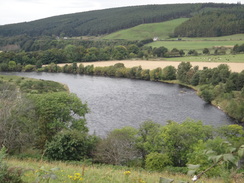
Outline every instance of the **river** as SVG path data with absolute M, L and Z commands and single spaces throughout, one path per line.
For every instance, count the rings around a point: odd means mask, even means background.
M 0 73 L 1 74 L 16 75 L 33 78 L 56 81 L 67 85 L 72 93 L 75 93 L 83 102 L 87 102 L 91 112 L 86 115 L 87 123 L 90 134 L 96 133 L 95 134 L 103 137 L 108 132 L 114 129 L 129 126 L 136 127 L 137 129 L 142 122 L 149 120 L 162 124 L 166 124 L 169 119 L 177 122 L 181 122 L 189 118 L 196 120 L 201 120 L 204 124 L 217 126 L 235 123 L 234 121 L 223 112 L 217 108 L 204 102 L 201 98 L 197 96 L 194 90 L 175 84 L 168 84 L 164 83 L 120 78 L 114 78 L 67 74 L 61 73 L 23 73 Z

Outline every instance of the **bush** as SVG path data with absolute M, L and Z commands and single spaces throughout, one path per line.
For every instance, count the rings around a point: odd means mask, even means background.
M 10 168 L 5 164 L 4 159 L 6 155 L 6 148 L 3 147 L 0 151 L 0 183 L 22 183 L 23 181 L 21 179 L 21 175 L 22 171 L 17 169 L 18 168 Z
M 167 166 L 168 166 L 173 164 L 171 160 L 170 161 L 170 157 L 166 154 L 159 153 L 155 152 L 148 154 L 146 158 L 146 169 L 150 170 L 161 171 Z
M 87 158 L 91 157 L 91 153 L 97 141 L 97 138 L 92 136 L 88 136 L 86 133 L 82 132 L 82 133 L 76 130 L 71 130 L 67 131 L 63 131 L 57 134 L 46 146 L 46 155 L 48 159 L 57 160 L 66 160 L 70 161 L 74 160 L 78 161 Z

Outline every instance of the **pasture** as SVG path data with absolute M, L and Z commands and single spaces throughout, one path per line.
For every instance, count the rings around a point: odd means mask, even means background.
M 162 39 L 168 39 L 170 34 L 174 31 L 175 27 L 176 27 L 188 19 L 189 18 L 179 18 L 181 19 L 176 19 L 169 21 L 159 23 L 143 24 L 137 26 L 129 29 L 126 29 L 112 33 L 101 38 L 104 39 L 116 39 L 135 40 L 141 40 L 148 39 L 152 38 L 157 37 L 161 40 Z

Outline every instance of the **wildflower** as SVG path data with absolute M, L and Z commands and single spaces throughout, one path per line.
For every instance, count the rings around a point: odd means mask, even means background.
M 130 171 L 125 171 L 124 174 L 125 175 L 129 176 L 131 173 Z
M 198 178 L 195 174 L 192 179 L 192 181 L 194 181 L 195 182 Z

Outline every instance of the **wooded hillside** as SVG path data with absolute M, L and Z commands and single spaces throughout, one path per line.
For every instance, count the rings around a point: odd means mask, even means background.
M 149 23 L 161 22 L 178 18 L 185 17 L 191 17 L 201 12 L 205 9 L 224 9 L 228 8 L 237 7 L 243 8 L 243 6 L 235 4 L 223 4 L 206 3 L 202 4 L 182 4 L 160 5 L 151 5 L 128 7 L 116 8 L 101 10 L 78 13 L 58 16 L 43 19 L 30 22 L 26 22 L 22 23 L 0 26 L 0 36 L 14 36 L 18 35 L 39 36 L 47 35 L 50 36 L 54 35 L 57 36 L 72 36 L 99 35 L 108 34 L 119 30 L 133 27 L 140 24 Z
M 191 18 L 187 21 L 183 23 L 175 29 L 175 36 L 192 37 L 213 37 L 230 35 L 240 33 L 244 33 L 244 10 L 243 6 L 237 6 L 239 7 L 235 7 L 227 9 L 222 9 L 214 10 L 210 11 L 208 10 Z

